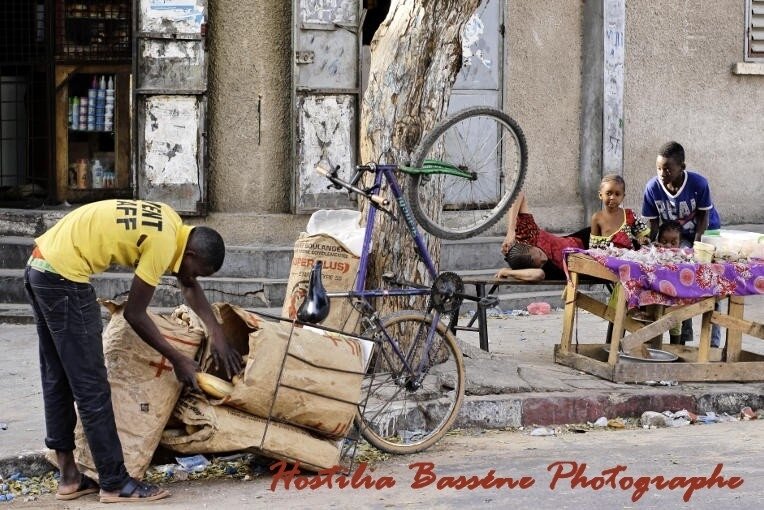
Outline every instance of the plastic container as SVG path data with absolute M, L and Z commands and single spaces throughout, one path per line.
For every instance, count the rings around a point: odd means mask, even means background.
M 754 232 L 731 230 L 721 230 L 719 235 L 703 235 L 701 241 L 715 246 L 714 260 L 721 262 L 733 262 L 744 261 L 752 259 L 759 259 L 764 257 L 764 235 Z
M 716 247 L 712 244 L 696 241 L 695 241 L 693 245 L 694 258 L 696 262 L 701 263 L 712 263 L 713 257 Z
M 97 158 L 93 163 L 91 171 L 92 175 L 92 186 L 94 189 L 103 188 L 104 186 L 104 170 L 100 162 Z
M 77 189 L 88 189 L 88 163 L 86 159 L 79 159 L 76 164 L 77 178 Z

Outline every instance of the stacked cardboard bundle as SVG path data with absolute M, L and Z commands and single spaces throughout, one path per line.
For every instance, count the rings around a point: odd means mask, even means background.
M 113 315 L 104 332 L 104 353 L 117 426 L 128 471 L 133 477 L 142 478 L 158 445 L 182 454 L 215 453 L 248 450 L 276 459 L 290 461 L 317 470 L 339 464 L 342 440 L 350 428 L 360 398 L 364 354 L 357 340 L 340 335 L 326 336 L 322 331 L 293 328 L 291 323 L 267 322 L 250 312 L 229 304 L 213 305 L 230 344 L 241 353 L 247 363 L 243 372 L 230 387 L 230 393 L 217 399 L 193 395 L 181 397 L 181 387 L 169 362 L 139 338 L 122 316 L 122 306 L 113 302 L 103 302 Z M 211 368 L 211 353 L 202 324 L 186 306 L 169 315 L 149 314 L 164 337 L 176 348 L 190 357 L 201 355 L 200 363 L 214 378 L 223 376 Z M 77 424 L 75 457 L 83 472 L 96 479 L 97 473 L 82 428 Z
M 161 445 L 183 454 L 227 452 L 254 448 L 267 456 L 290 461 L 299 461 L 301 466 L 318 469 L 334 466 L 339 462 L 341 441 L 350 428 L 360 397 L 364 355 L 358 341 L 349 337 L 322 334 L 314 330 L 294 328 L 291 323 L 263 321 L 253 313 L 229 304 L 216 304 L 214 308 L 229 341 L 245 357 L 246 365 L 241 377 L 235 378 L 230 387 L 219 384 L 214 396 L 223 396 L 212 400 L 191 396 L 181 400 L 173 413 L 176 423 L 184 425 L 169 428 L 162 434 Z M 222 379 L 224 375 L 211 369 L 211 352 L 208 344 L 202 354 L 201 365 L 208 368 L 208 374 Z

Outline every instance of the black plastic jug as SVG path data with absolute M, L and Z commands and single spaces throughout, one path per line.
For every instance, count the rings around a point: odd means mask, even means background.
M 328 296 L 322 282 L 322 261 L 315 261 L 315 263 L 311 270 L 307 295 L 297 312 L 297 316 L 298 320 L 304 323 L 311 323 L 316 324 L 326 319 L 330 311 L 330 305 Z

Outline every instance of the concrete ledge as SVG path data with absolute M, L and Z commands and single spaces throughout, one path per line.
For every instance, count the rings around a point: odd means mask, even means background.
M 685 410 L 701 414 L 710 411 L 735 415 L 744 407 L 748 406 L 754 409 L 764 408 L 764 396 L 761 385 L 736 385 L 732 384 L 718 390 L 714 388 L 691 388 L 686 385 L 663 388 L 647 388 L 640 386 L 628 390 L 595 392 L 587 391 L 544 393 L 540 392 L 532 393 L 466 397 L 455 426 L 463 428 L 478 428 L 487 429 L 539 425 L 558 425 L 591 422 L 602 416 L 609 417 L 637 418 L 646 411 Z
M 733 415 L 738 414 L 743 407 L 749 406 L 754 409 L 764 408 L 764 384 L 739 385 L 727 384 L 718 388 L 698 387 L 690 385 L 647 389 L 642 386 L 620 391 L 599 392 L 583 391 L 560 393 L 531 393 L 466 397 L 454 427 L 463 428 L 499 429 L 538 425 L 558 425 L 591 422 L 602 416 L 609 417 L 637 418 L 645 411 L 686 410 L 697 413 L 711 411 Z M 45 458 L 45 451 L 34 451 L 0 459 L 0 476 L 6 477 L 18 472 L 26 476 L 38 476 L 55 469 Z
M 764 75 L 764 62 L 741 62 L 733 64 L 732 69 L 732 73 L 736 75 Z

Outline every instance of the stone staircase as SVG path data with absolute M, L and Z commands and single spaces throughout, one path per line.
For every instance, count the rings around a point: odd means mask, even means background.
M 269 309 L 272 313 L 279 313 L 284 299 L 292 256 L 292 243 L 271 243 L 257 246 L 228 246 L 224 266 L 212 277 L 199 279 L 210 302 L 223 301 L 237 304 L 249 308 Z M 31 312 L 26 300 L 23 284 L 23 269 L 33 245 L 33 238 L 57 220 L 57 216 L 45 217 L 30 226 L 30 221 L 24 222 L 24 213 L 14 212 L 10 214 L 0 214 L 0 322 L 30 322 Z M 473 276 L 492 276 L 496 269 L 505 265 L 500 249 L 502 238 L 497 235 L 457 241 L 444 241 L 441 256 L 441 269 Z M 557 286 L 534 285 L 530 286 L 515 285 L 500 288 L 499 305 L 502 310 L 524 308 L 529 302 L 545 300 L 555 307 L 561 306 L 561 288 Z M 92 281 L 98 296 L 105 298 L 121 298 L 127 295 L 132 278 L 132 272 L 117 269 L 93 277 Z M 178 306 L 184 300 L 174 277 L 165 277 L 157 288 L 151 307 L 166 308 Z M 474 307 L 473 303 L 466 303 L 465 308 Z M 467 286 L 468 293 L 475 290 Z

